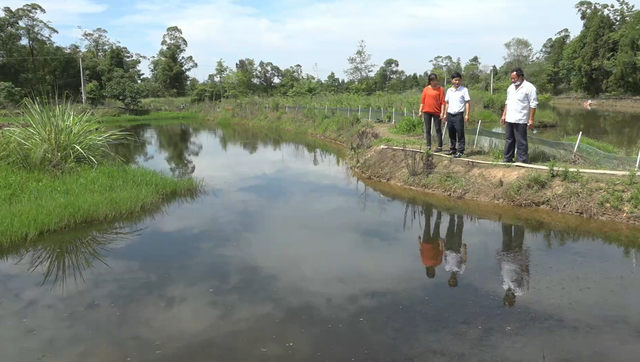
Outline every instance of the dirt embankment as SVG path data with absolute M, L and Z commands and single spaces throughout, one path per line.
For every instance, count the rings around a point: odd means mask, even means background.
M 606 220 L 613 220 L 636 224 L 640 224 L 640 183 L 636 183 L 635 175 L 624 177 L 614 177 L 582 174 L 564 170 L 544 171 L 511 167 L 474 164 L 463 159 L 454 159 L 414 152 L 376 147 L 369 150 L 352 164 L 354 171 L 364 177 L 373 180 L 386 182 L 423 191 L 436 193 L 454 198 L 476 200 L 522 207 L 536 207 L 564 213 Z

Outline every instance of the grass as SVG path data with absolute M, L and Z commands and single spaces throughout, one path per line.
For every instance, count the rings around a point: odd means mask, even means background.
M 610 144 L 592 139 L 583 135 L 580 139 L 580 144 L 585 144 L 607 153 L 617 154 L 621 152 L 614 146 Z M 576 143 L 578 138 L 577 136 L 569 136 L 564 138 L 564 142 Z
M 158 121 L 166 121 L 164 120 L 174 121 L 178 120 L 183 121 L 198 121 L 202 120 L 202 116 L 198 113 L 178 112 L 155 112 L 150 114 L 141 116 L 129 115 L 125 115 L 113 117 L 109 117 L 95 118 L 98 122 L 105 123 L 136 123 Z
M 148 169 L 130 167 L 122 165 L 104 165 L 95 169 L 84 167 L 62 174 L 55 174 L 23 170 L 0 165 L 0 234 L 0 245 L 14 243 L 40 235 L 88 223 L 114 220 L 126 217 L 155 208 L 163 203 L 179 197 L 195 196 L 202 188 L 202 183 L 190 178 L 178 180 Z

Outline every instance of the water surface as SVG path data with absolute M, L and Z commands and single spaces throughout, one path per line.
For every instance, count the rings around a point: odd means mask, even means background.
M 42 238 L 29 247 L 2 251 L 0 265 L 0 349 L 3 361 L 491 361 L 634 361 L 640 353 L 640 285 L 635 252 L 637 229 L 601 224 L 528 222 L 510 208 L 496 214 L 483 207 L 452 207 L 434 199 L 407 199 L 369 187 L 352 176 L 336 150 L 318 143 L 241 130 L 174 125 L 135 129 L 144 142 L 123 146 L 119 151 L 127 159 L 180 177 L 189 175 L 204 178 L 210 186 L 209 193 L 190 203 L 173 204 L 162 213 L 119 225 L 102 225 Z M 425 265 L 436 264 L 434 278 L 430 278 Z

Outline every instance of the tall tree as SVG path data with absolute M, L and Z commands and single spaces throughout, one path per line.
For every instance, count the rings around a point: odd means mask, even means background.
M 185 95 L 188 86 L 189 78 L 188 72 L 198 67 L 192 56 L 185 56 L 188 44 L 182 33 L 181 29 L 175 26 L 168 27 L 161 43 L 161 48 L 156 57 L 152 58 L 150 66 L 152 77 L 159 85 L 171 95 Z
M 483 75 L 482 69 L 482 65 L 480 61 L 478 56 L 474 56 L 473 58 L 469 59 L 467 63 L 465 64 L 463 72 L 466 86 L 472 87 L 480 85 L 481 79 L 482 73 Z
M 533 60 L 534 51 L 532 45 L 528 40 L 521 38 L 514 38 L 504 44 L 507 51 L 507 53 L 504 59 L 505 63 L 504 65 L 508 73 L 512 69 L 517 67 L 524 68 Z
M 346 69 L 344 71 L 348 79 L 359 83 L 371 76 L 376 65 L 371 62 L 372 55 L 367 52 L 366 47 L 366 41 L 361 40 L 355 53 L 347 59 L 350 66 Z

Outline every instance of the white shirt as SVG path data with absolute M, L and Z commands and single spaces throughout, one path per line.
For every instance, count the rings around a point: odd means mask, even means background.
M 529 256 L 528 249 L 521 252 L 504 252 L 498 251 L 498 258 L 500 263 L 502 279 L 503 279 L 502 287 L 506 290 L 511 289 L 517 297 L 526 293 L 529 289 L 529 283 L 530 277 L 528 272 Z
M 463 112 L 465 109 L 465 104 L 470 101 L 469 93 L 467 88 L 463 86 L 459 86 L 457 89 L 453 87 L 449 88 L 445 96 L 445 100 L 449 105 L 447 112 L 451 114 L 457 114 Z
M 463 275 L 465 268 L 465 264 L 463 263 L 461 254 L 451 251 L 445 251 L 444 260 L 444 267 L 447 272 L 456 272 Z
M 527 124 L 529 119 L 531 108 L 537 108 L 538 103 L 536 87 L 525 79 L 517 90 L 515 84 L 513 84 L 508 88 L 506 105 L 507 107 L 506 122 L 521 124 Z

